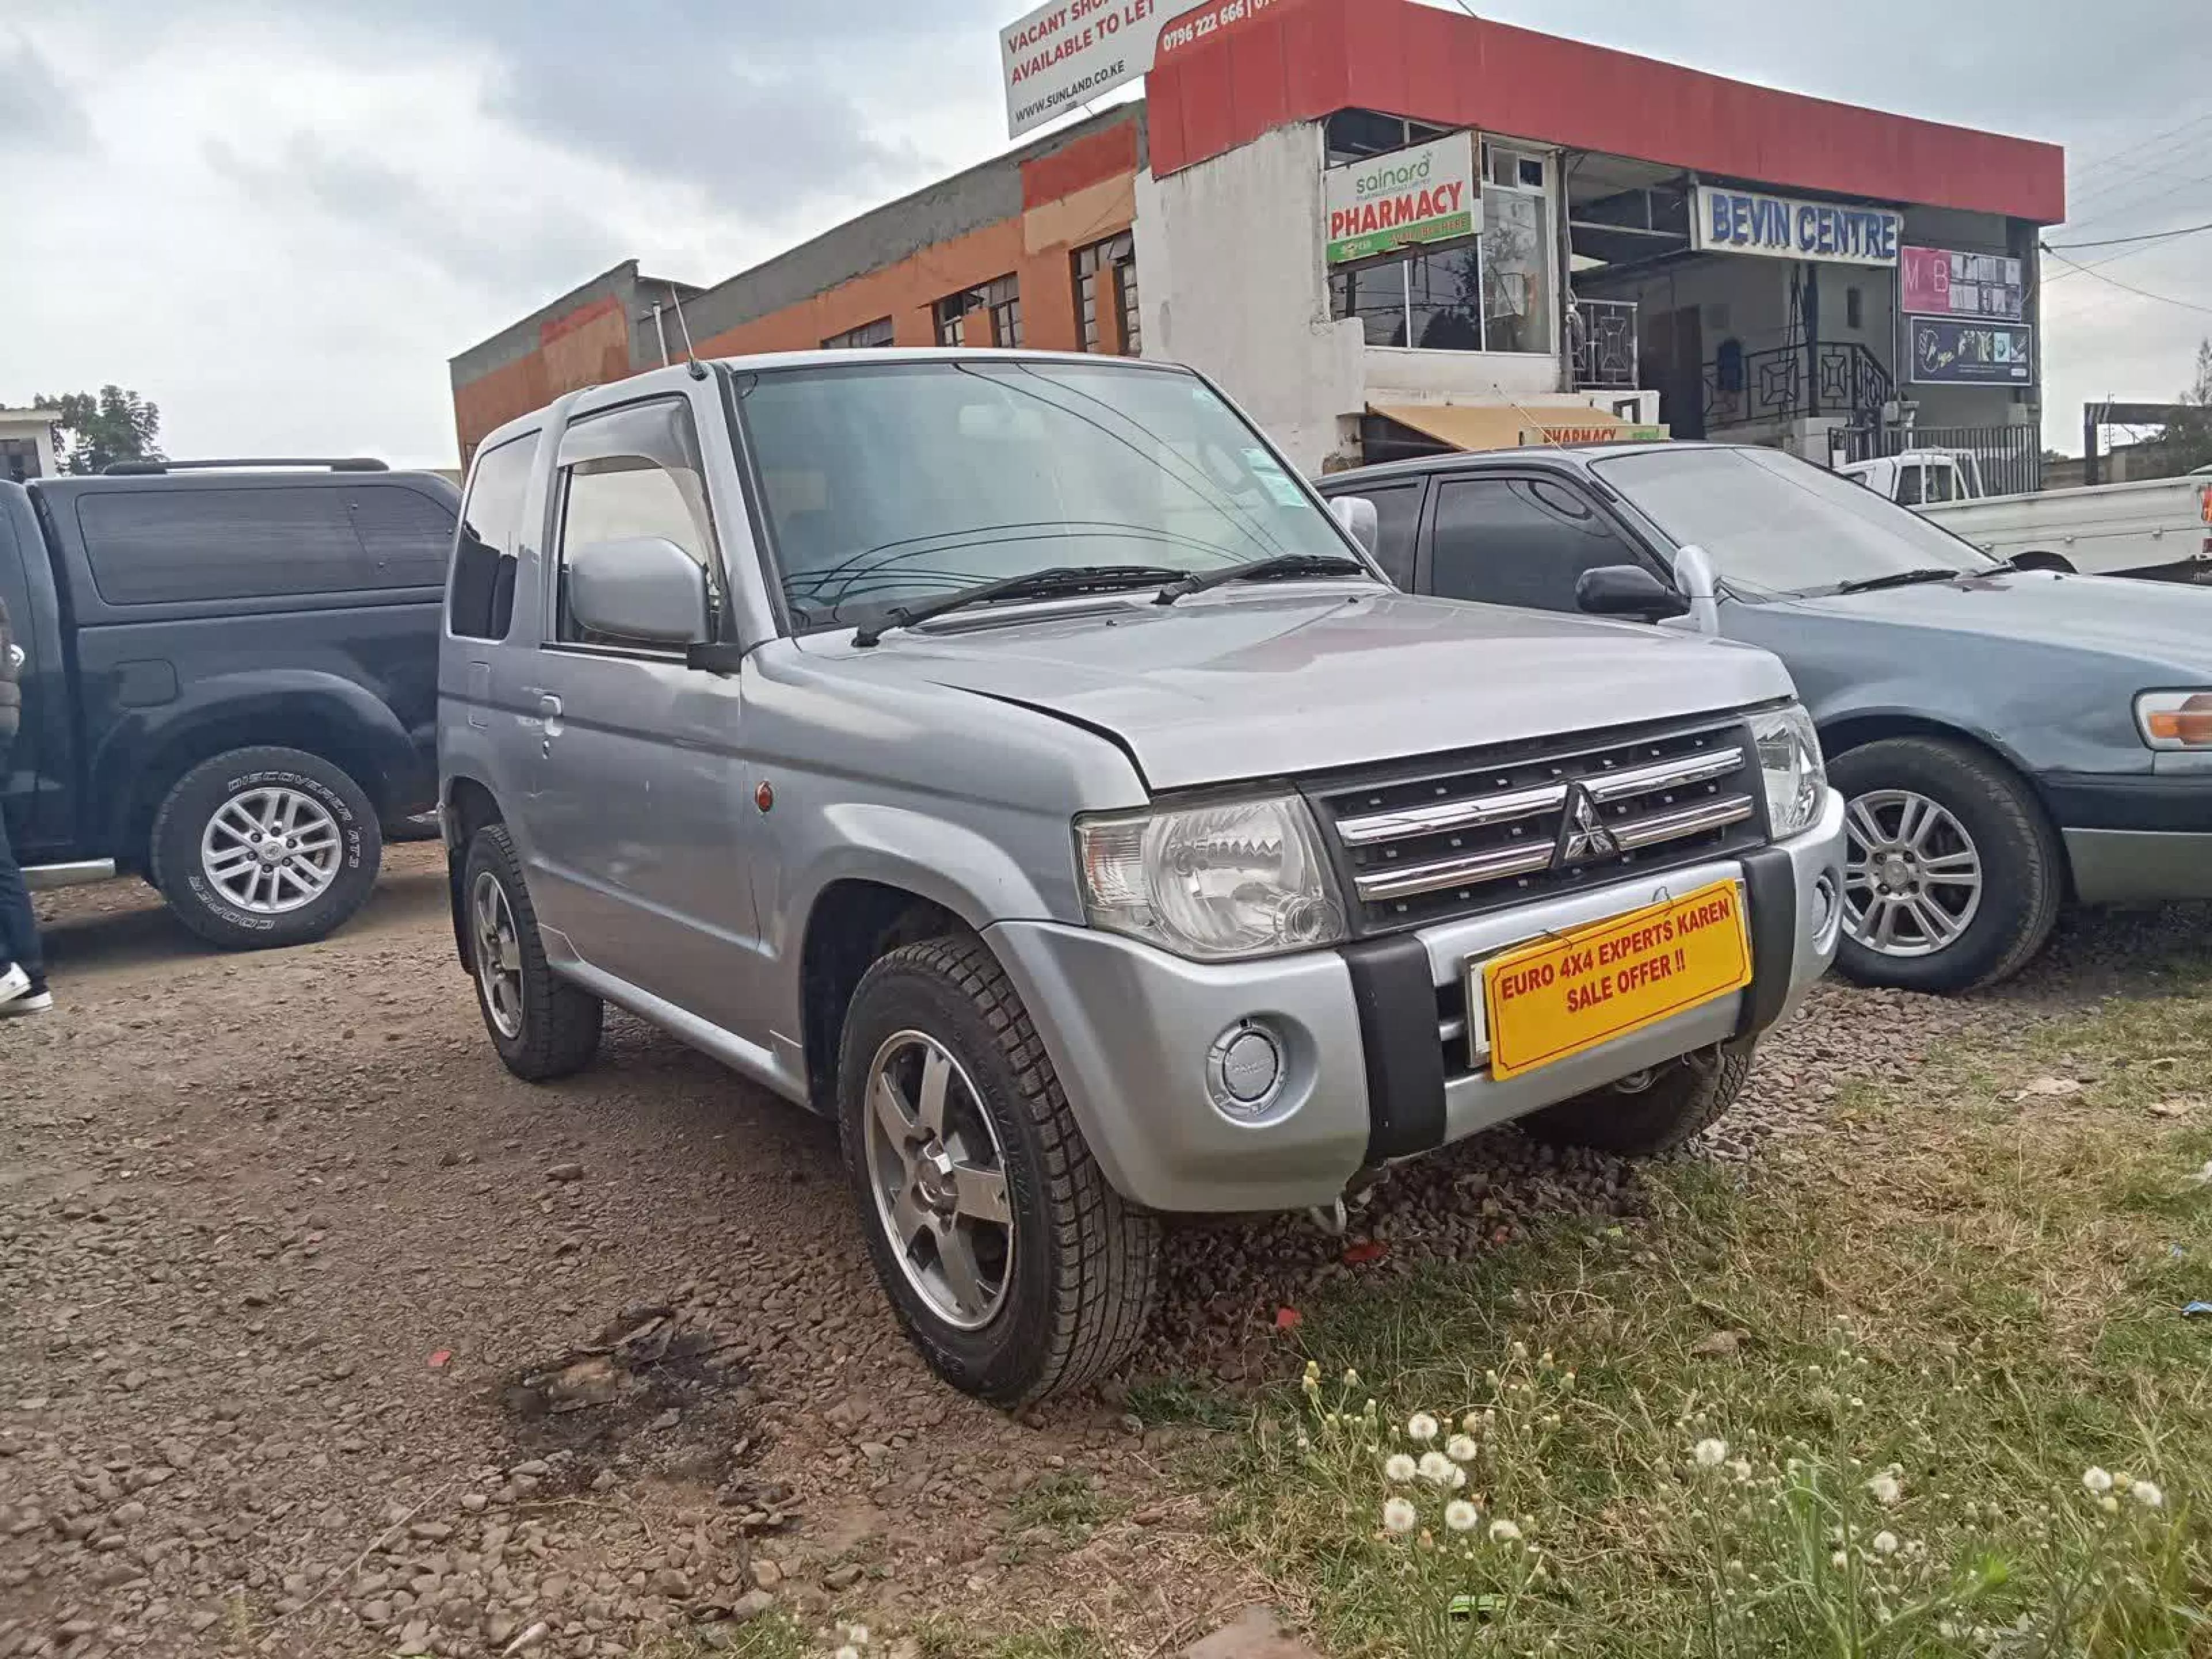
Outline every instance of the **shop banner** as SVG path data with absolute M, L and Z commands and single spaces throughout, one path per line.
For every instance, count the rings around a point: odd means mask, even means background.
M 2018 320 L 2024 315 L 2023 264 L 2018 258 L 1907 246 L 1901 250 L 1902 309 L 1910 313 Z
M 1671 427 L 1665 424 L 1598 424 L 1576 425 L 1571 422 L 1558 422 L 1522 428 L 1519 435 L 1519 447 L 1586 446 L 1614 443 L 1663 441 L 1671 436 Z
M 1406 246 L 1462 239 L 1479 234 L 1481 228 L 1481 197 L 1476 184 L 1474 137 L 1465 131 L 1435 141 L 1330 168 L 1324 175 L 1324 235 L 1326 264 L 1333 266 L 1371 258 Z
M 1923 384 L 1978 385 L 2024 385 L 2033 379 L 2033 330 L 2024 325 L 1965 321 L 1946 318 L 1912 316 L 1908 318 L 1911 380 Z
M 1893 266 L 1898 263 L 1903 216 L 1893 210 L 1802 200 L 1762 192 L 1698 185 L 1692 223 L 1692 246 L 1699 250 L 1863 265 Z
M 1010 136 L 1017 137 L 1144 75 L 1151 69 L 1160 30 L 1170 16 L 1175 0 L 1050 0 L 1000 33 Z

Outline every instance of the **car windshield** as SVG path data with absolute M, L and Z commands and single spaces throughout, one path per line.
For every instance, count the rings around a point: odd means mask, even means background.
M 1346 559 L 1351 550 L 1331 521 L 1255 434 L 1202 380 L 1187 372 L 1124 364 L 980 357 L 972 361 L 878 362 L 757 371 L 739 378 L 740 404 L 787 605 L 799 631 L 872 623 L 896 607 L 1034 571 L 1111 566 L 1156 570 L 1163 580 L 1286 555 Z
M 1997 562 L 1914 513 L 1890 502 L 1860 483 L 1778 451 L 1756 447 L 1687 447 L 1641 451 L 1596 461 L 1594 469 L 1679 546 L 1694 544 L 1706 550 L 1720 576 L 1746 590 L 1774 594 L 1804 593 L 1936 569 L 1976 573 L 1998 568 Z

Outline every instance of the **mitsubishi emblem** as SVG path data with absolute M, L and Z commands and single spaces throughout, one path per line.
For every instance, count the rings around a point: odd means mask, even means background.
M 1582 783 L 1571 783 L 1559 841 L 1551 865 L 1556 872 L 1585 861 L 1619 855 L 1621 849 L 1614 835 L 1605 824 L 1599 811 Z

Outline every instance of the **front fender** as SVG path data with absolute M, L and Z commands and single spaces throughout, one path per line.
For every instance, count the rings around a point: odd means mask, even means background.
M 88 767 L 109 847 L 120 849 L 129 837 L 142 790 L 172 777 L 184 766 L 231 748 L 270 744 L 303 748 L 323 755 L 350 773 L 379 809 L 428 798 L 433 786 L 432 765 L 390 707 L 365 687 L 344 677 L 309 669 L 255 669 L 195 679 L 182 684 L 174 699 L 149 706 L 125 706 L 115 702 L 88 720 L 88 728 L 103 731 Z

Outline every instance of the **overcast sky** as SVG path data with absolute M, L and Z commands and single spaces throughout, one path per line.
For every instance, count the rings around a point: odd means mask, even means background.
M 10 164 L 0 213 L 0 405 L 117 380 L 159 402 L 171 453 L 379 453 L 402 464 L 453 464 L 448 357 L 626 256 L 653 273 L 709 284 L 869 206 L 1006 148 L 994 32 L 1025 0 L 378 0 L 373 21 L 245 0 L 75 0 L 0 16 L 0 149 Z M 1978 9 L 1887 0 L 1809 9 L 1741 0 L 1492 0 L 1485 15 L 1813 94 L 2060 142 L 2068 148 L 2074 221 L 2050 241 L 2100 240 L 2212 221 L 2212 91 L 2203 0 L 2012 0 L 1981 25 Z M 2090 397 L 2168 398 L 2186 385 L 2197 339 L 2212 330 L 2212 233 L 2198 238 L 2075 254 L 2083 263 L 2125 254 L 2100 273 L 2052 281 L 2045 313 L 2047 434 L 2076 449 L 2081 403 Z M 2200 310 L 2122 293 L 2101 276 L 2190 303 Z

